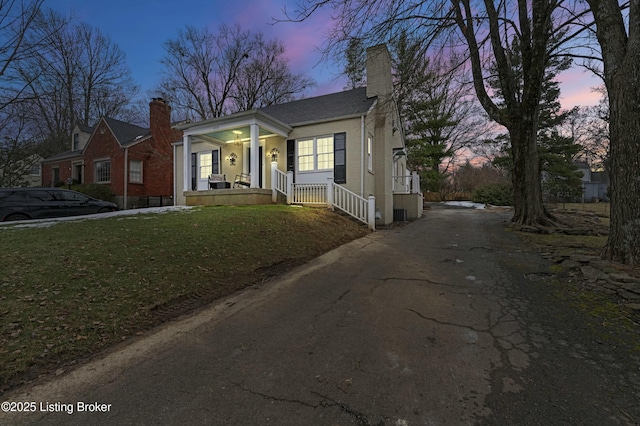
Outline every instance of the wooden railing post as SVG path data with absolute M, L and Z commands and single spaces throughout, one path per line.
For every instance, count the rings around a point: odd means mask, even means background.
M 334 191 L 333 184 L 334 186 L 334 181 L 333 177 L 329 177 L 328 179 L 327 177 L 327 195 L 326 193 L 327 206 L 328 208 L 333 210 L 334 204 Z
M 292 170 L 287 172 L 287 177 L 285 186 L 286 194 L 286 200 L 287 204 L 292 204 L 293 198 L 293 174 Z
M 368 199 L 368 226 L 370 230 L 375 230 L 375 197 L 373 196 L 369 196 Z
M 278 187 L 279 181 L 277 173 L 277 162 L 271 162 L 271 175 L 272 197 L 272 202 L 275 203 L 277 202 L 277 197 Z

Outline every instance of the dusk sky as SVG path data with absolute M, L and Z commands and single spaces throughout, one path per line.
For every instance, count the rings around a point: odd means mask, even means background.
M 214 32 L 220 24 L 232 24 L 239 23 L 244 30 L 261 31 L 269 38 L 276 37 L 284 42 L 291 69 L 297 73 L 303 73 L 315 79 L 317 86 L 305 93 L 306 97 L 341 91 L 346 82 L 338 77 L 339 69 L 332 63 L 322 62 L 317 47 L 323 43 L 324 36 L 330 26 L 328 11 L 322 11 L 304 23 L 273 23 L 273 18 L 283 18 L 282 8 L 286 5 L 288 10 L 294 11 L 296 0 L 240 0 L 232 1 L 210 0 L 186 0 L 180 1 L 152 0 L 111 0 L 107 2 L 98 2 L 82 0 L 45 0 L 45 6 L 64 14 L 71 12 L 80 20 L 98 28 L 112 39 L 125 53 L 135 81 L 141 86 L 144 94 L 158 83 L 162 66 L 159 62 L 164 53 L 163 44 L 166 40 L 175 38 L 178 31 L 188 24 L 198 27 L 208 26 Z M 600 97 L 590 91 L 599 81 L 583 70 L 576 68 L 561 75 L 562 84 L 562 104 L 566 109 L 575 105 L 595 105 Z

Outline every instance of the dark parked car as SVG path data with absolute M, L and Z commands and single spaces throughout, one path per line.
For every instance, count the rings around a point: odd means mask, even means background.
M 109 212 L 118 210 L 118 206 L 113 203 L 92 198 L 79 192 L 56 188 L 15 188 L 11 189 L 0 189 L 0 221 L 9 221 L 73 216 Z

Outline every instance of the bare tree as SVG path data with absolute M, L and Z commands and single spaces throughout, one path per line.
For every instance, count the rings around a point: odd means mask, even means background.
M 603 74 L 609 100 L 610 166 L 611 213 L 610 234 L 603 254 L 610 259 L 633 265 L 640 265 L 640 118 L 640 53 L 640 3 L 636 0 L 629 1 L 627 9 L 623 8 L 617 0 L 586 0 L 591 7 L 596 24 L 596 36 L 601 49 L 604 67 Z
M 575 140 L 581 147 L 578 157 L 588 163 L 591 168 L 597 170 L 608 169 L 609 143 L 609 108 L 608 99 L 605 92 L 597 105 L 586 107 L 579 107 L 570 114 L 563 126 L 563 133 Z
M 87 24 L 75 22 L 53 11 L 49 10 L 41 13 L 37 19 L 39 31 L 35 33 L 28 43 L 40 43 L 41 48 L 30 58 L 22 62 L 19 71 L 22 78 L 26 85 L 25 93 L 29 95 L 24 107 L 30 114 L 30 119 L 39 126 L 39 134 L 47 135 L 48 147 L 45 154 L 51 154 L 66 148 L 66 143 L 73 127 L 77 124 L 92 125 L 102 116 L 120 118 L 127 113 L 128 107 L 138 90 L 132 79 L 122 50 L 106 36 Z M 61 29 L 53 33 L 47 33 L 46 28 L 51 25 Z
M 312 80 L 291 73 L 283 56 L 284 50 L 282 43 L 276 40 L 265 42 L 262 33 L 254 34 L 241 29 L 239 25 L 229 26 L 223 24 L 215 35 L 205 28 L 200 29 L 190 26 L 179 32 L 177 39 L 166 41 L 165 46 L 166 53 L 161 61 L 164 66 L 164 77 L 160 89 L 165 97 L 171 100 L 176 110 L 183 115 L 199 119 L 213 118 L 235 112 L 289 100 L 312 84 Z
M 33 56 L 37 50 L 38 46 L 26 41 L 37 28 L 37 20 L 42 6 L 43 0 L 4 1 L 0 0 L 0 111 L 11 104 L 20 100 L 25 84 L 16 72 L 19 63 L 24 60 Z
M 25 179 L 30 173 L 33 167 L 37 165 L 41 159 L 37 150 L 37 141 L 30 137 L 29 124 L 20 110 L 21 103 L 13 103 L 6 106 L 6 107 L 0 115 L 0 188 L 5 187 L 28 186 L 29 182 Z
M 285 48 L 282 42 L 276 39 L 265 42 L 263 34 L 257 33 L 254 39 L 254 48 L 250 54 L 246 66 L 242 66 L 238 71 L 237 80 L 233 86 L 231 96 L 232 100 L 232 107 L 234 111 L 241 111 L 291 101 L 295 96 L 314 84 L 312 79 L 299 75 L 294 74 L 289 70 L 287 61 L 284 56 Z
M 398 0 L 304 0 L 290 19 L 301 22 L 322 7 L 331 7 L 335 10 L 336 24 L 327 44 L 328 51 L 351 37 L 364 37 L 378 41 L 394 39 L 403 31 L 421 39 L 425 49 L 441 38 L 446 38 L 454 46 L 462 44 L 471 64 L 475 91 L 480 103 L 490 118 L 508 130 L 513 150 L 513 179 L 515 206 L 513 221 L 522 225 L 548 225 L 554 223 L 543 205 L 536 140 L 543 76 L 551 56 L 557 53 L 566 41 L 575 37 L 582 29 L 569 33 L 570 24 L 586 12 L 572 9 L 573 5 L 555 0 L 519 0 L 515 2 L 503 2 L 464 0 L 445 0 L 405 2 Z M 504 106 L 497 105 L 487 85 L 490 59 L 496 64 L 497 78 L 504 101 Z M 513 73 L 507 47 L 516 37 L 522 50 L 522 79 Z

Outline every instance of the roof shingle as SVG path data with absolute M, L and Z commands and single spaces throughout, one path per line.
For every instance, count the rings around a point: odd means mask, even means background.
M 322 122 L 344 117 L 351 117 L 361 115 L 367 112 L 375 102 L 376 98 L 367 98 L 366 93 L 366 88 L 358 88 L 352 90 L 294 101 L 278 105 L 267 106 L 259 110 L 279 120 L 292 126 L 315 122 Z

